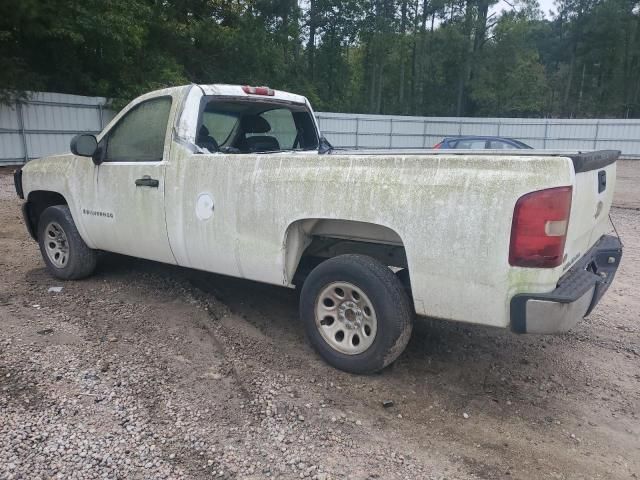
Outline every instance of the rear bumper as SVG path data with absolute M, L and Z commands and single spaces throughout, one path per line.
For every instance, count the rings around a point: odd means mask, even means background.
M 516 294 L 511 301 L 511 328 L 518 333 L 557 333 L 567 331 L 592 311 L 611 284 L 620 263 L 622 252 L 622 245 L 617 237 L 605 235 L 560 279 L 555 290 L 544 294 Z

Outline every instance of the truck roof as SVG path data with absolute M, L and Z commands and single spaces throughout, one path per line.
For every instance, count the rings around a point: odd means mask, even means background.
M 227 96 L 236 98 L 243 97 L 267 100 L 274 100 L 287 102 L 310 106 L 308 100 L 304 96 L 265 87 L 260 88 L 269 90 L 269 95 L 253 94 L 244 92 L 245 85 L 217 84 L 192 84 L 173 87 L 152 91 L 138 97 L 138 100 L 152 98 L 161 95 L 165 95 L 180 89 L 183 89 L 190 86 L 195 86 L 201 89 L 205 95 Z
M 239 97 L 260 97 L 259 95 L 255 95 L 244 92 L 242 85 L 220 84 L 211 84 L 207 85 L 198 85 L 205 93 L 207 95 L 215 95 Z M 274 93 L 265 98 L 279 100 L 302 104 L 308 104 L 307 99 L 303 96 L 279 90 L 271 89 Z

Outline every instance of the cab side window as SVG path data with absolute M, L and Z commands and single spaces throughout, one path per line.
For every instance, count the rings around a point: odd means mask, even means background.
M 458 141 L 455 147 L 457 149 L 471 149 L 478 150 L 486 148 L 486 141 L 483 139 L 470 139 L 466 140 L 462 140 Z
M 517 149 L 517 147 L 506 142 L 494 140 L 490 142 L 490 149 Z
M 121 118 L 107 135 L 105 162 L 148 162 L 161 161 L 163 157 L 165 139 L 171 105 L 171 97 L 160 97 L 143 102 L 136 106 Z

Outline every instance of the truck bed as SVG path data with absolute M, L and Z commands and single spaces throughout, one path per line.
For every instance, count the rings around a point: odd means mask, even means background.
M 463 156 L 476 155 L 505 156 L 524 156 L 528 157 L 543 156 L 566 157 L 571 158 L 576 173 L 584 172 L 604 167 L 616 161 L 622 153 L 617 150 L 581 151 L 569 150 L 548 150 L 536 149 L 508 150 L 504 149 L 494 150 L 484 149 L 480 150 L 460 149 L 352 149 L 334 148 L 328 153 L 334 155 L 455 155 Z

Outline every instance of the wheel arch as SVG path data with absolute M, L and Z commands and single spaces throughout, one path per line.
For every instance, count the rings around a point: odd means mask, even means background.
M 387 265 L 404 269 L 408 268 L 404 243 L 397 231 L 387 226 L 375 223 L 341 219 L 317 218 L 297 219 L 291 223 L 286 230 L 283 244 L 284 250 L 285 277 L 291 283 L 297 284 L 303 281 L 309 269 L 314 267 L 322 261 L 343 254 L 354 253 L 368 255 Z
M 58 205 L 68 205 L 66 198 L 61 194 L 57 192 L 45 190 L 34 190 L 29 193 L 23 207 L 23 212 L 28 231 L 33 239 L 37 241 L 38 239 L 38 223 L 40 216 L 45 209 L 51 206 Z

